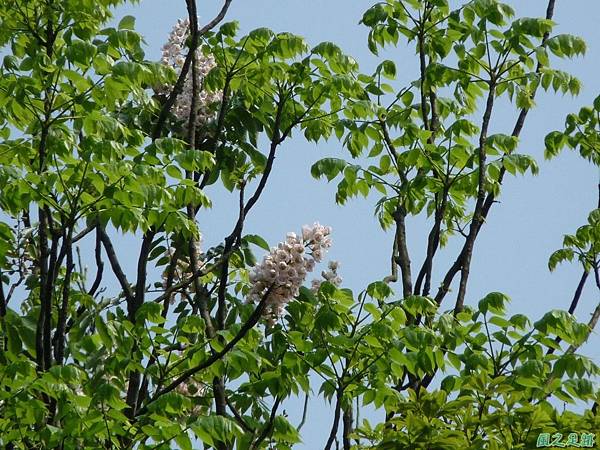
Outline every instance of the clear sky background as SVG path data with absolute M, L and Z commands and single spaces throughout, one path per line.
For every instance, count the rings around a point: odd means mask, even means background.
M 535 321 L 546 311 L 555 308 L 567 309 L 581 273 L 578 264 L 560 266 L 552 275 L 547 268 L 547 260 L 552 251 L 560 248 L 563 234 L 573 232 L 586 222 L 587 215 L 597 202 L 598 171 L 575 153 L 565 153 L 549 163 L 543 159 L 543 139 L 548 132 L 563 128 L 565 115 L 591 103 L 600 92 L 599 64 L 600 54 L 600 2 L 591 0 L 558 0 L 555 13 L 556 32 L 578 34 L 588 42 L 587 56 L 559 65 L 578 77 L 583 83 L 582 94 L 577 98 L 541 92 L 537 99 L 538 107 L 529 114 L 518 152 L 534 155 L 540 166 L 539 176 L 507 177 L 499 202 L 494 207 L 477 241 L 466 302 L 473 305 L 488 292 L 501 291 L 512 297 L 511 313 L 524 313 Z M 346 157 L 339 142 L 333 140 L 315 146 L 297 137 L 285 144 L 277 158 L 269 187 L 247 222 L 246 232 L 262 234 L 273 246 L 289 231 L 298 231 L 303 224 L 319 221 L 332 226 L 334 243 L 329 257 L 340 261 L 344 286 L 358 292 L 369 283 L 388 275 L 392 236 L 382 231 L 373 213 L 376 198 L 354 200 L 341 208 L 334 203 L 335 185 L 310 178 L 310 166 L 318 159 L 330 156 Z M 334 41 L 358 61 L 363 72 L 370 73 L 379 61 L 368 52 L 366 44 L 367 30 L 358 24 L 363 13 L 375 0 L 234 0 L 226 20 L 239 20 L 242 34 L 259 27 L 268 27 L 276 31 L 289 31 L 304 36 L 312 46 L 322 41 Z M 137 30 L 145 36 L 148 59 L 159 60 L 161 48 L 176 20 L 187 16 L 183 0 L 142 0 L 140 4 L 118 9 L 116 19 L 130 13 L 137 18 Z M 211 186 L 207 193 L 213 199 L 214 209 L 198 215 L 206 246 L 217 244 L 233 228 L 237 199 Z M 297 448 L 313 449 L 322 447 L 331 424 L 331 407 L 314 401 L 309 408 L 309 419 L 303 430 L 305 445 Z M 420 265 L 424 254 L 429 224 L 420 219 L 414 219 L 407 225 L 412 261 Z M 396 61 L 400 78 L 408 81 L 418 77 L 412 47 L 398 47 L 384 56 Z M 503 103 L 492 119 L 492 132 L 510 133 L 517 116 L 515 108 Z M 511 0 L 519 16 L 544 16 L 546 5 L 545 0 Z M 599 299 L 598 291 L 590 284 L 584 293 L 576 316 L 586 322 Z M 437 260 L 435 286 L 453 261 L 462 238 L 442 252 Z M 212 18 L 222 3 L 215 0 L 197 0 L 202 24 Z M 600 339 L 597 331 L 582 351 L 600 363 Z M 133 274 L 135 253 L 121 249 L 122 256 L 129 272 Z M 292 418 L 298 417 L 302 404 L 296 400 L 287 402 L 286 410 Z M 450 294 L 444 309 L 452 308 Z

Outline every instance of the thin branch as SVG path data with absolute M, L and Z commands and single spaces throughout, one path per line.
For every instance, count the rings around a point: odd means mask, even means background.
M 274 403 L 270 414 L 269 419 L 260 435 L 252 445 L 250 448 L 252 449 L 256 449 L 260 448 L 261 443 L 267 438 L 272 431 L 274 425 L 274 421 L 276 417 L 276 414 L 281 402 L 281 396 L 277 396 Z
M 2 277 L 2 272 L 0 269 L 0 318 L 2 318 L 6 316 L 8 302 L 4 292 L 4 289 Z
M 250 330 L 257 324 L 261 317 L 269 295 L 272 289 L 268 289 L 265 294 L 247 321 L 242 326 L 239 331 L 233 339 L 225 345 L 221 351 L 213 353 L 210 357 L 196 366 L 189 369 L 184 372 L 171 383 L 167 386 L 156 393 L 138 413 L 140 415 L 146 412 L 148 405 L 163 395 L 174 390 L 179 385 L 195 374 L 207 368 L 224 357 L 239 341 L 243 339 Z
M 588 334 L 584 340 L 583 339 L 581 343 L 572 345 L 568 348 L 567 353 L 573 353 L 579 349 L 588 339 L 591 334 L 594 330 L 597 324 L 600 319 L 600 301 L 594 310 L 588 323 Z M 594 277 L 596 286 L 600 292 L 600 279 L 599 266 L 594 267 Z
M 88 292 L 88 296 L 94 297 L 94 296 L 99 288 L 102 280 L 104 267 L 104 263 L 102 259 L 102 246 L 100 225 L 96 224 L 94 227 L 96 231 L 95 247 L 94 254 L 96 266 L 96 275 L 93 283 L 91 287 Z
M 298 433 L 302 428 L 306 422 L 307 415 L 308 409 L 309 396 L 306 392 L 303 405 L 303 409 L 301 421 L 300 422 L 296 429 L 297 429 Z
M 342 390 L 339 386 L 336 392 L 336 401 L 334 409 L 334 416 L 332 425 L 330 433 L 328 439 L 324 448 L 324 450 L 330 450 L 336 438 L 339 426 L 342 405 L 341 405 L 343 393 L 343 388 Z
M 228 409 L 229 408 L 237 422 L 246 432 L 250 433 L 254 433 L 255 431 L 248 424 L 244 419 L 233 403 L 230 401 L 229 397 L 226 396 L 225 398 Z

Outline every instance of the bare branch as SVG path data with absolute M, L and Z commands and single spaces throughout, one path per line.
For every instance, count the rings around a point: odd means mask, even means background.
M 102 246 L 100 224 L 95 225 L 96 230 L 95 255 L 96 271 L 96 275 L 93 283 L 91 288 L 89 289 L 88 293 L 92 298 L 96 293 L 102 280 L 103 275 L 104 263 L 102 259 Z
M 401 273 L 403 288 L 403 295 L 405 298 L 412 295 L 412 285 L 411 264 L 408 251 L 405 222 L 406 212 L 403 206 L 399 205 L 394 214 L 394 219 L 396 223 L 396 233 L 395 237 L 398 254 L 397 262 L 401 269 Z
M 128 303 L 133 302 L 134 298 L 134 294 L 128 281 L 122 269 L 111 241 L 103 227 L 98 224 L 98 231 L 100 235 L 100 238 L 107 254 L 112 270 L 120 284 L 126 299 Z
M 351 402 L 348 406 L 343 408 L 343 450 L 351 450 L 351 444 L 350 435 L 353 431 L 353 410 Z

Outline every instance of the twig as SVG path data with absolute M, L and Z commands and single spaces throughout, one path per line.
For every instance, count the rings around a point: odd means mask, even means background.
M 269 419 L 263 430 L 251 447 L 252 450 L 260 448 L 261 443 L 266 439 L 271 432 L 273 428 L 276 415 L 278 409 L 281 402 L 281 397 L 277 396 L 274 403 L 270 414 Z
M 239 331 L 233 339 L 225 345 L 221 351 L 213 353 L 210 357 L 196 366 L 184 372 L 170 384 L 156 393 L 136 415 L 140 415 L 146 412 L 148 405 L 155 401 L 161 396 L 173 390 L 182 383 L 195 374 L 209 367 L 213 364 L 218 361 L 230 351 L 239 341 L 243 339 L 250 330 L 257 324 L 261 317 L 269 295 L 270 295 L 272 288 L 266 291 L 261 300 L 247 321 L 244 323 Z

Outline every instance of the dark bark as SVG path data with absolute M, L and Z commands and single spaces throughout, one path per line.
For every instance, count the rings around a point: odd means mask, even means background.
M 489 90 L 479 138 L 478 156 L 479 162 L 479 173 L 477 197 L 473 218 L 471 222 L 469 234 L 457 259 L 446 274 L 440 287 L 435 297 L 435 301 L 440 305 L 449 290 L 451 284 L 457 272 L 461 272 L 461 281 L 457 298 L 454 310 L 456 314 L 461 311 L 463 306 L 474 243 L 480 228 L 485 218 L 484 212 L 485 198 L 485 181 L 486 165 L 485 144 L 487 137 L 487 133 L 494 104 L 495 84 L 492 80 L 489 87 Z
M 150 253 L 153 240 L 156 235 L 155 230 L 149 230 L 144 235 L 142 242 L 138 259 L 137 270 L 137 278 L 133 302 L 128 302 L 128 310 L 129 320 L 133 323 L 135 323 L 135 315 L 140 307 L 143 305 L 145 298 L 147 274 L 147 270 L 148 258 Z
M 104 263 L 102 259 L 102 245 L 101 236 L 100 225 L 96 225 L 95 249 L 94 253 L 95 257 L 96 269 L 96 275 L 93 283 L 91 288 L 89 289 L 88 294 L 92 297 L 95 295 L 100 286 L 102 279 L 103 275 Z
M 403 294 L 404 298 L 409 297 L 412 293 L 412 285 L 411 264 L 407 246 L 406 228 L 405 224 L 406 212 L 402 206 L 399 206 L 394 215 L 394 219 L 396 223 L 396 237 L 395 235 L 397 249 L 398 253 L 397 262 L 400 267 L 403 289 Z
M 574 314 L 577 307 L 580 299 L 587 280 L 589 275 L 588 271 L 584 270 L 581 277 L 576 289 L 568 311 L 570 314 Z M 547 355 L 552 354 L 557 350 L 555 348 L 549 347 L 546 353 Z M 562 340 L 558 335 L 554 340 L 555 344 L 559 344 Z
M 573 353 L 577 351 L 587 340 L 597 325 L 600 318 L 600 301 L 592 313 L 590 319 L 588 322 L 588 335 L 584 341 L 577 345 L 572 345 L 568 348 L 567 353 Z M 600 270 L 597 265 L 593 270 L 595 282 L 597 289 L 600 294 Z
M 436 208 L 434 224 L 428 236 L 428 240 L 426 258 L 418 274 L 414 291 L 416 295 L 428 296 L 430 291 L 433 271 L 433 260 L 439 247 L 441 230 L 441 226 L 445 213 L 447 204 L 449 189 L 448 182 L 447 180 L 442 194 L 442 198 L 440 206 Z
M 486 151 L 485 146 L 494 103 L 495 93 L 495 82 L 492 80 L 489 87 L 489 91 L 480 134 L 478 151 L 479 167 L 478 188 L 476 204 L 473 218 L 471 222 L 469 234 L 465 243 L 465 249 L 461 263 L 461 274 L 458 294 L 454 309 L 454 315 L 462 311 L 466 294 L 467 283 L 469 275 L 475 240 L 484 219 L 482 212 L 486 194 L 485 189 L 486 167 Z
M 1 270 L 0 271 L 0 318 L 4 317 L 6 316 L 7 308 L 8 305 L 4 290 L 4 287 L 2 279 L 3 274 Z
M 466 242 L 457 259 L 446 274 L 442 284 L 435 298 L 439 305 L 447 293 L 450 285 L 454 277 L 462 267 L 462 263 L 466 250 Z M 475 239 L 495 200 L 495 195 L 491 192 L 486 196 L 481 209 L 481 217 L 478 227 L 470 229 L 470 233 L 467 240 L 471 237 L 473 230 Z M 512 132 L 512 136 L 517 137 L 520 135 L 529 111 L 523 108 L 520 112 Z M 549 0 L 546 12 L 546 19 L 551 20 L 553 16 L 554 10 L 555 0 Z M 420 386 L 426 387 L 430 384 L 436 374 L 434 373 L 425 377 Z M 501 184 L 506 171 L 503 167 L 500 171 L 498 183 Z M 549 37 L 549 33 L 545 33 L 542 39 L 543 46 Z M 542 65 L 538 63 L 536 70 L 537 74 L 541 71 Z M 463 308 L 458 302 L 458 297 L 455 307 L 455 314 L 457 311 L 457 307 Z M 536 91 L 534 91 L 531 97 L 535 97 Z M 473 225 L 476 217 L 474 217 L 471 225 Z
M 63 280 L 62 293 L 62 300 L 59 312 L 56 332 L 55 337 L 56 346 L 55 351 L 55 359 L 57 364 L 62 365 L 64 358 L 64 353 L 66 338 L 66 324 L 69 306 L 71 276 L 74 269 L 72 244 L 71 239 L 71 231 L 70 231 L 64 235 L 66 250 L 66 266 L 65 275 Z
M 117 279 L 120 285 L 128 305 L 135 303 L 134 294 L 123 270 L 122 269 L 111 241 L 103 228 L 99 224 L 98 231 L 103 245 L 113 272 Z
M 233 416 L 238 424 L 247 432 L 253 434 L 255 433 L 255 430 L 251 427 L 249 425 L 246 421 L 242 416 L 235 406 L 230 400 L 227 396 L 226 399 L 227 406 L 233 415 Z
M 192 95 L 190 113 L 188 120 L 188 144 L 192 150 L 196 150 L 196 124 L 198 104 L 198 98 L 200 87 L 198 83 L 196 69 L 196 54 L 195 50 L 198 45 L 199 30 L 198 29 L 196 5 L 195 0 L 187 0 L 188 14 L 190 22 L 192 46 L 190 50 L 191 58 L 192 84 Z M 226 416 L 226 409 L 225 386 L 223 377 L 214 377 L 213 382 L 213 389 L 216 414 L 220 416 Z M 206 325 L 209 337 L 214 338 L 215 334 L 209 312 L 207 307 L 206 300 L 202 294 L 203 288 L 197 278 L 194 283 L 196 290 L 195 296 L 200 305 L 200 309 Z M 190 259 L 195 271 L 200 267 L 199 256 L 197 252 L 197 239 L 193 236 L 190 241 Z M 193 220 L 196 214 L 196 205 L 188 205 L 187 209 L 190 220 Z M 226 259 L 221 270 L 226 272 L 224 285 L 223 288 L 226 288 L 228 265 L 228 259 Z M 226 450 L 226 443 L 222 442 L 218 442 L 216 446 L 218 450 Z M 186 178 L 192 180 L 196 178 L 193 173 L 186 171 Z M 218 321 L 218 328 L 223 329 L 222 324 Z M 223 306 L 219 300 L 219 312 Z
M 342 406 L 342 402 L 343 390 L 338 388 L 336 395 L 336 401 L 334 409 L 334 414 L 333 421 L 330 433 L 327 441 L 325 445 L 324 450 L 330 450 L 333 444 L 336 439 L 339 427 Z
M 42 208 L 39 208 L 39 221 L 38 228 L 39 250 L 39 257 L 37 263 L 40 274 L 40 308 L 36 331 L 36 361 L 39 369 L 42 370 L 46 368 L 45 364 L 44 349 L 44 335 L 47 322 L 49 322 L 48 311 L 51 300 L 46 298 L 46 291 L 45 287 L 48 279 L 48 265 L 49 253 L 47 241 L 47 227 L 45 213 Z
M 135 295 L 131 301 L 128 301 L 128 318 L 132 323 L 136 323 L 136 313 L 143 304 L 145 299 L 147 272 L 147 264 L 152 242 L 156 233 L 154 230 L 149 230 L 144 235 L 138 259 L 136 288 L 135 289 Z M 129 406 L 129 417 L 134 417 L 136 412 L 136 408 L 138 404 L 138 398 L 140 391 L 141 373 L 135 370 L 130 373 L 126 402 Z M 137 351 L 137 345 L 135 345 L 131 352 L 134 353 Z
M 350 435 L 353 431 L 353 412 L 352 407 L 353 406 L 349 405 L 343 408 L 343 450 L 350 450 L 351 446 L 351 442 Z
M 574 314 L 577 307 L 587 280 L 589 273 L 587 270 L 584 270 L 581 277 L 576 289 L 568 311 L 570 314 Z
M 45 321 L 45 325 L 43 329 L 43 346 L 44 366 L 47 371 L 52 366 L 52 341 L 51 337 L 52 325 L 52 298 L 54 293 L 55 281 L 57 270 L 58 246 L 59 238 L 55 234 L 52 238 L 49 254 L 48 268 L 46 273 L 45 282 L 42 286 L 41 298 L 43 299 L 41 303 L 44 310 Z
M 468 242 L 466 242 L 459 256 L 444 278 L 441 286 L 436 296 L 436 300 L 439 304 L 448 292 L 450 284 L 455 276 L 462 268 L 462 263 L 467 254 L 466 247 Z M 476 237 L 492 206 L 495 201 L 495 195 L 490 192 L 486 196 L 481 209 L 479 223 L 477 227 L 472 227 L 470 231 L 475 233 Z M 511 135 L 518 138 L 522 130 L 529 111 L 528 109 L 522 109 L 519 114 Z M 546 11 L 546 19 L 551 20 L 554 14 L 555 0 L 549 0 Z M 501 167 L 498 183 L 502 184 L 503 178 L 505 173 L 505 169 Z M 549 37 L 549 33 L 545 33 L 540 44 L 544 45 Z M 461 309 L 462 306 L 457 299 L 455 307 L 455 311 Z M 542 66 L 539 62 L 536 68 L 536 73 L 541 72 Z M 535 97 L 536 92 L 534 91 L 531 97 Z M 473 226 L 476 218 L 475 216 L 471 226 Z M 466 279 L 465 281 L 465 290 L 466 288 Z
M 421 29 L 418 35 L 418 50 L 419 56 L 420 78 L 420 94 L 421 98 L 420 103 L 421 117 L 425 130 L 430 130 L 427 108 L 427 97 L 425 89 L 426 58 L 424 46 L 424 23 L 421 24 Z

